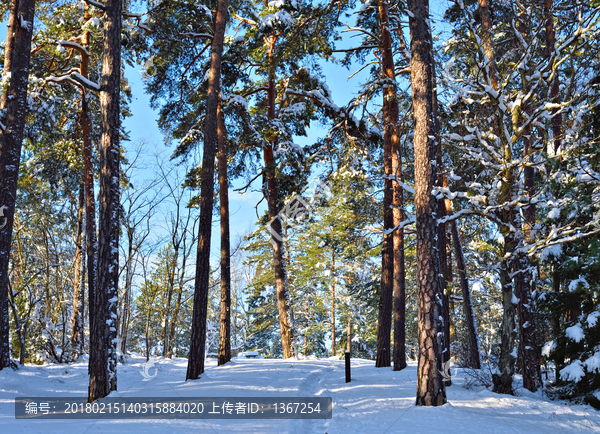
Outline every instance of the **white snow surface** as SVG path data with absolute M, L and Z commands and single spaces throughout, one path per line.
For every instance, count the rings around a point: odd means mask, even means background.
M 14 418 L 14 397 L 85 397 L 88 389 L 87 363 L 47 365 L 40 366 L 28 365 L 14 371 L 7 369 L 0 371 L 0 424 L 2 433 L 145 433 L 314 433 L 438 433 L 453 434 L 508 433 L 549 434 L 585 431 L 600 432 L 600 413 L 586 405 L 570 405 L 563 401 L 550 401 L 540 393 L 533 394 L 523 389 L 517 389 L 517 396 L 499 395 L 480 387 L 468 390 L 463 387 L 465 374 L 460 371 L 447 391 L 448 403 L 440 407 L 419 407 L 415 405 L 416 381 L 416 363 L 411 361 L 406 369 L 395 373 L 389 368 L 375 368 L 373 361 L 352 358 L 352 383 L 345 383 L 343 360 L 310 358 L 303 360 L 258 359 L 235 360 L 217 368 L 215 359 L 208 359 L 205 372 L 199 380 L 185 382 L 187 360 L 180 358 L 156 360 L 149 374 L 157 373 L 153 380 L 143 381 L 144 358 L 130 357 L 124 365 L 118 364 L 118 391 L 112 393 L 110 397 L 333 397 L 333 418 L 328 420 L 181 420 L 171 419 L 149 420 L 18 420 Z
M 573 326 L 566 328 L 566 336 L 571 339 L 578 343 L 584 338 L 584 332 L 582 328 L 580 323 L 578 323 Z

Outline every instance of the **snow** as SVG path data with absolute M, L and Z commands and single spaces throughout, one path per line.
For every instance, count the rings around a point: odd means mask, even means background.
M 575 325 L 567 328 L 566 331 L 566 336 L 572 340 L 573 340 L 578 343 L 579 342 L 584 338 L 584 333 L 580 323 L 579 323 Z
M 279 25 L 283 26 L 285 28 L 289 27 L 293 25 L 295 21 L 293 17 L 285 10 L 280 10 L 274 13 L 266 15 L 262 20 L 260 26 L 262 28 L 270 27 L 273 28 Z
M 550 257 L 559 258 L 562 252 L 562 245 L 560 244 L 556 244 L 551 246 L 550 246 L 543 249 L 541 253 L 540 258 L 542 261 L 546 261 L 550 259 L 552 258 Z
M 568 288 L 570 293 L 576 290 L 579 284 L 586 288 L 589 288 L 589 284 L 585 278 L 581 276 L 579 278 L 574 280 L 570 282 L 570 283 Z M 574 262 L 578 262 L 575 260 L 578 258 L 573 258 L 571 259 L 576 261 Z
M 586 367 L 588 372 L 599 371 L 600 371 L 600 351 L 596 351 L 594 355 L 588 358 L 584 363 Z
M 588 325 L 588 327 L 595 327 L 595 326 L 597 323 L 597 321 L 600 316 L 600 312 L 599 311 L 595 311 L 588 315 L 588 316 L 586 321 Z
M 554 350 L 555 350 L 556 346 L 555 342 L 552 340 L 553 341 L 546 342 L 543 347 L 541 352 L 542 356 L 547 357 L 549 357 L 551 352 Z
M 405 370 L 393 372 L 391 368 L 375 368 L 372 360 L 352 359 L 352 383 L 345 383 L 344 361 L 335 358 L 323 359 L 236 359 L 218 368 L 215 359 L 207 359 L 205 372 L 199 380 L 185 382 L 187 359 L 155 359 L 150 374 L 157 376 L 144 382 L 145 357 L 130 357 L 125 365 L 119 364 L 117 375 L 118 389 L 110 397 L 333 397 L 333 418 L 328 420 L 197 420 L 169 419 L 147 420 L 112 420 L 103 418 L 87 420 L 18 420 L 14 418 L 14 397 L 50 397 L 57 396 L 79 398 L 86 396 L 88 384 L 87 363 L 34 366 L 29 364 L 16 371 L 8 369 L 0 371 L 0 425 L 6 433 L 122 433 L 187 433 L 191 432 L 234 433 L 258 432 L 263 433 L 418 433 L 476 434 L 487 433 L 559 434 L 580 431 L 583 426 L 595 431 L 600 427 L 600 414 L 589 406 L 579 405 L 565 406 L 563 401 L 550 401 L 540 393 L 533 394 L 519 388 L 516 396 L 494 394 L 482 387 L 464 388 L 466 374 L 459 370 L 447 392 L 448 403 L 441 407 L 419 407 L 415 405 L 416 381 L 416 363 L 411 361 Z
M 577 382 L 581 380 L 585 374 L 580 360 L 576 360 L 564 368 L 560 372 L 560 378 L 566 381 L 572 381 Z
M 548 213 L 547 217 L 550 219 L 556 219 L 560 217 L 560 213 L 561 209 L 559 208 L 552 208 L 552 210 Z

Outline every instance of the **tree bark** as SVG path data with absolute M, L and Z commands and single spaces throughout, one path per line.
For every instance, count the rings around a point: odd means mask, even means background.
M 552 14 L 553 4 L 553 0 L 544 0 L 544 12 L 546 23 L 545 22 L 546 47 L 548 58 L 552 59 L 555 54 L 555 46 L 556 40 L 555 33 L 554 18 Z M 557 107 L 551 110 L 552 119 L 553 147 L 553 152 L 555 155 L 560 151 L 562 136 L 562 115 L 560 109 Z M 561 100 L 559 94 L 559 76 L 558 71 L 555 70 L 550 91 L 550 96 L 553 104 L 560 104 Z M 559 59 L 553 59 L 554 64 Z
M 211 49 L 211 63 L 209 73 L 204 139 L 204 146 L 202 166 L 200 209 L 194 300 L 192 319 L 191 341 L 186 379 L 197 380 L 204 371 L 204 361 L 205 357 L 207 312 L 210 272 L 210 251 L 212 224 L 212 214 L 214 190 L 214 162 L 218 143 L 217 130 L 217 112 L 220 90 L 220 75 L 224 36 L 227 18 L 228 0 L 219 0 L 214 26 L 214 32 Z
M 88 403 L 108 395 L 112 391 L 117 389 L 117 331 L 116 327 L 118 292 L 119 238 L 120 176 L 120 100 L 122 0 L 108 0 L 106 4 L 103 45 L 102 78 L 100 97 L 101 118 L 100 169 L 100 194 L 98 256 L 98 286 L 94 295 L 94 313 L 93 328 L 90 334 L 90 359 L 89 363 L 90 379 L 88 394 Z
M 494 392 L 505 394 L 513 394 L 512 381 L 514 374 L 515 357 L 514 355 L 515 333 L 515 307 L 513 303 L 513 284 L 510 275 L 510 267 L 507 259 L 503 259 L 500 271 L 500 277 L 502 292 L 503 316 L 501 330 L 501 338 L 499 364 L 499 374 L 493 374 Z M 510 247 L 506 245 L 511 243 L 510 237 L 505 236 L 505 244 L 504 253 L 511 252 Z
M 72 325 L 72 332 L 71 339 L 75 352 L 77 358 L 84 354 L 84 332 L 83 321 L 84 305 L 85 283 L 85 256 L 84 252 L 85 234 L 85 194 L 83 183 L 80 187 L 77 231 L 75 260 L 74 271 L 74 287 L 73 302 Z
M 522 363 L 523 386 L 531 392 L 536 392 L 541 383 L 540 365 L 537 353 L 536 332 L 533 310 L 532 294 L 535 289 L 536 264 L 531 258 L 520 253 L 515 262 L 518 266 L 518 270 L 514 277 L 516 294 L 518 301 L 520 355 Z M 533 166 L 533 158 L 531 146 L 531 126 L 526 126 L 523 136 L 523 166 L 524 186 L 531 202 L 535 194 L 535 170 Z M 524 241 L 529 244 L 534 242 L 532 233 L 536 220 L 536 207 L 534 203 L 529 203 L 523 210 L 523 231 Z M 527 37 L 527 31 L 525 23 L 519 18 L 518 27 L 523 37 Z M 532 108 L 526 105 L 523 109 L 527 116 L 531 116 Z M 522 92 L 529 93 L 528 85 Z M 524 82 L 526 73 L 522 71 Z
M 447 294 L 449 275 L 447 248 L 446 223 L 437 223 L 437 256 L 439 271 L 440 293 L 442 317 L 442 333 L 441 362 L 446 373 L 450 371 L 444 368 L 450 360 L 450 315 L 449 298 Z M 436 185 L 439 187 L 446 187 L 447 182 L 444 172 L 442 153 L 442 142 L 438 139 L 436 143 L 435 155 Z M 432 68 L 433 104 L 434 127 L 436 136 L 439 137 L 441 127 L 439 118 L 435 61 L 433 60 Z M 443 218 L 447 215 L 446 200 L 444 197 L 437 200 L 436 219 Z M 445 377 L 443 380 L 446 386 L 452 386 L 451 377 Z M 430 43 L 433 48 L 433 39 L 430 31 Z
M 19 169 L 27 106 L 27 89 L 29 74 L 31 45 L 35 7 L 35 0 L 20 0 L 18 7 L 18 19 L 13 20 L 14 30 L 14 44 L 12 48 L 12 57 L 10 51 L 6 53 L 10 58 L 11 77 L 8 91 L 7 114 L 4 132 L 0 131 L 0 206 L 4 212 L 0 219 L 0 370 L 10 366 L 8 291 L 9 278 L 8 271 L 10 253 L 11 249 Z
M 88 104 L 88 91 L 82 88 L 82 100 L 81 113 L 84 167 L 85 203 L 85 234 L 87 261 L 88 303 L 88 313 L 89 331 L 93 330 L 94 310 L 94 302 L 96 290 L 97 276 L 97 247 L 96 224 L 96 212 L 94 190 L 94 177 L 92 164 L 93 156 L 92 127 Z M 80 67 L 82 76 L 89 79 L 89 57 L 84 50 L 80 53 L 81 57 Z M 83 32 L 82 45 L 84 48 L 89 49 L 89 44 L 90 35 L 88 31 Z M 85 7 L 84 20 L 88 21 L 89 17 L 88 7 L 86 3 Z
M 383 0 L 379 4 L 379 17 L 381 33 L 381 72 L 386 79 L 395 81 L 393 85 L 389 85 L 384 91 L 384 99 L 382 108 L 384 127 L 384 187 L 383 210 L 382 274 L 379 298 L 379 302 L 376 367 L 387 367 L 391 365 L 391 335 L 392 307 L 394 290 L 396 253 L 394 249 L 394 201 L 393 164 L 394 154 L 399 147 L 397 130 L 398 118 L 398 106 L 396 96 L 394 64 L 389 27 L 388 4 Z
M 435 164 L 437 144 L 435 125 L 433 56 L 429 24 L 429 0 L 412 0 L 407 3 L 411 14 L 409 21 L 411 40 L 411 71 L 412 93 L 415 126 L 414 131 L 415 169 L 415 200 L 417 251 L 418 321 L 419 329 L 418 334 L 419 350 L 417 380 L 417 405 L 436 406 L 444 404 L 446 400 L 445 387 L 440 371 L 441 367 L 440 348 L 442 344 L 440 337 L 441 327 L 439 319 L 441 314 L 440 283 L 438 260 L 435 253 L 437 224 L 435 220 L 436 202 L 432 192 L 435 181 Z
M 456 263 L 463 299 L 464 312 L 466 320 L 469 346 L 469 356 L 467 360 L 467 367 L 475 369 L 481 369 L 481 364 L 475 317 L 472 305 L 471 293 L 468 282 L 465 259 L 457 226 L 456 221 L 452 221 L 451 226 L 451 230 L 456 259 Z
M 4 50 L 4 63 L 3 74 L 9 74 L 12 70 L 12 57 L 14 50 L 15 39 L 14 36 L 17 30 L 17 17 L 19 6 L 19 0 L 11 0 L 9 8 L 9 16 L 7 24 L 7 39 Z M 3 89 L 0 99 L 0 109 L 6 109 L 8 100 L 8 92 Z
M 493 29 L 490 7 L 490 1 L 486 0 L 478 0 L 482 26 L 483 30 L 482 35 L 483 46 L 487 59 L 487 75 L 491 85 L 497 91 L 499 86 L 498 79 L 498 71 L 495 57 L 495 53 L 492 35 L 492 27 Z
M 283 354 L 284 359 L 294 356 L 296 352 L 294 341 L 294 322 L 287 277 L 287 273 L 283 253 L 283 234 L 281 220 L 278 214 L 278 190 L 276 174 L 276 168 L 273 153 L 277 138 L 273 137 L 270 142 L 264 149 L 264 161 L 266 177 L 266 190 L 265 194 L 268 206 L 269 228 L 271 235 L 271 242 L 273 253 L 273 260 L 275 276 L 277 301 Z M 274 65 L 271 65 L 271 70 L 269 74 L 268 97 L 268 119 L 274 119 L 276 102 L 275 75 Z M 269 55 L 272 64 L 272 58 L 275 41 L 275 37 L 271 37 Z
M 227 138 L 225 128 L 224 115 L 219 104 L 218 111 L 218 124 L 219 174 L 220 204 L 221 240 L 221 295 L 220 328 L 218 355 L 218 366 L 223 365 L 231 360 L 231 269 L 230 246 L 229 203 L 228 197 L 227 150 Z

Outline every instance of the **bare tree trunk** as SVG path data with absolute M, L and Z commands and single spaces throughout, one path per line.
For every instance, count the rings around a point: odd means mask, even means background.
M 90 360 L 89 364 L 90 378 L 88 397 L 88 402 L 92 402 L 107 395 L 117 388 L 117 331 L 116 327 L 118 292 L 119 237 L 120 175 L 120 148 L 119 144 L 120 124 L 121 37 L 123 0 L 108 0 L 106 4 L 103 47 L 102 80 L 100 95 L 100 103 L 102 120 L 100 154 L 100 193 L 98 263 L 98 287 L 94 295 L 94 313 L 93 328 L 90 334 Z
M 471 295 L 466 272 L 466 264 L 457 226 L 456 221 L 451 221 L 451 230 L 455 253 L 457 269 L 462 293 L 464 310 L 467 326 L 469 349 L 468 367 L 475 369 L 481 369 L 481 364 L 474 311 L 473 311 Z
M 84 306 L 85 284 L 85 256 L 84 252 L 85 234 L 85 196 L 84 185 L 80 185 L 79 199 L 78 222 L 77 229 L 75 263 L 73 304 L 72 325 L 72 334 L 71 338 L 77 358 L 84 354 L 84 335 L 83 318 Z
M 88 105 L 88 94 L 86 89 L 82 89 L 82 103 L 81 114 L 83 147 L 84 167 L 85 201 L 85 232 L 87 260 L 88 300 L 88 317 L 90 334 L 93 329 L 94 311 L 94 302 L 96 290 L 97 274 L 97 248 L 96 225 L 96 212 L 94 192 L 94 177 L 92 165 L 93 157 L 92 129 L 91 118 Z M 89 57 L 86 50 L 80 52 L 81 58 L 80 67 L 82 76 L 88 79 Z M 86 49 L 89 49 L 89 43 L 90 35 L 88 31 L 84 31 L 82 41 L 82 46 Z M 87 3 L 85 7 L 84 20 L 89 19 L 89 13 Z
M 11 77 L 8 91 L 7 114 L 5 127 L 0 133 L 0 205 L 3 211 L 3 218 L 0 216 L 0 371 L 10 365 L 8 292 L 9 277 L 8 270 L 15 210 L 17 185 L 27 106 L 27 89 L 29 74 L 30 57 L 35 5 L 35 0 L 20 0 L 18 7 L 18 20 L 13 20 L 14 32 L 14 44 L 12 48 L 12 57 L 10 50 L 6 53 L 10 58 Z
M 210 271 L 210 253 L 214 188 L 214 164 L 218 141 L 217 130 L 218 118 L 217 114 L 220 90 L 220 75 L 224 36 L 227 18 L 228 0 L 219 0 L 214 25 L 214 32 L 211 49 L 211 63 L 209 72 L 205 127 L 204 145 L 201 186 L 200 211 L 195 284 L 194 303 L 192 322 L 191 341 L 186 379 L 197 380 L 204 371 L 204 365 L 206 341 L 206 329 Z
M 391 327 L 393 302 L 396 252 L 394 250 L 394 212 L 393 205 L 395 193 L 393 179 L 394 169 L 393 163 L 394 155 L 399 147 L 398 130 L 398 106 L 396 96 L 394 65 L 389 27 L 388 6 L 385 0 L 379 3 L 379 17 L 381 33 L 381 50 L 382 54 L 381 65 L 382 75 L 388 80 L 393 80 L 384 91 L 384 99 L 382 108 L 384 127 L 384 188 L 383 211 L 382 273 L 379 300 L 376 367 L 387 367 L 391 365 Z
M 436 209 L 435 197 L 431 194 L 435 181 L 435 163 L 437 144 L 434 113 L 434 79 L 432 47 L 429 25 L 429 0 L 412 0 L 407 3 L 411 14 L 409 21 L 411 40 L 411 71 L 412 93 L 415 125 L 414 132 L 415 167 L 415 202 L 417 249 L 418 324 L 419 328 L 418 336 L 419 348 L 417 398 L 417 405 L 435 406 L 442 405 L 446 402 L 445 386 L 441 376 L 440 339 L 441 325 L 439 319 L 441 314 L 440 283 L 438 260 L 435 253 L 437 225 L 434 216 Z
M 264 161 L 266 176 L 266 192 L 271 239 L 276 286 L 276 290 L 283 355 L 284 359 L 293 357 L 296 352 L 294 341 L 294 323 L 287 277 L 287 273 L 283 253 L 283 234 L 281 220 L 278 216 L 278 190 L 276 174 L 276 167 L 273 154 L 276 138 L 274 138 L 271 143 L 264 148 Z M 269 76 L 268 97 L 268 111 L 267 115 L 269 119 L 275 119 L 275 99 L 276 95 L 274 66 L 272 64 Z M 269 57 L 272 58 L 275 41 L 273 36 L 270 42 Z
M 535 289 L 536 264 L 531 258 L 520 253 L 515 261 L 519 268 L 514 278 L 516 295 L 518 299 L 519 331 L 520 353 L 522 364 L 523 386 L 531 392 L 535 392 L 541 384 L 540 364 L 537 353 L 536 332 L 533 310 L 532 294 Z M 527 126 L 523 135 L 524 185 L 530 200 L 535 196 L 535 171 L 532 165 L 526 163 L 533 163 L 530 137 L 531 133 L 531 127 Z M 530 243 L 534 242 L 532 235 L 536 220 L 536 205 L 531 203 L 523 209 L 523 233 L 525 242 Z M 520 19 L 519 26 L 521 33 L 525 38 L 525 26 Z M 524 111 L 530 116 L 532 107 L 524 107 Z M 528 89 L 523 89 L 526 94 Z
M 223 365 L 231 360 L 231 269 L 230 246 L 229 205 L 228 197 L 227 150 L 227 138 L 225 128 L 224 116 L 219 103 L 218 112 L 218 120 L 219 174 L 220 198 L 221 240 L 221 296 L 220 329 L 218 355 L 218 366 Z
M 514 373 L 514 364 L 513 349 L 515 341 L 515 308 L 513 302 L 513 284 L 510 275 L 510 261 L 506 259 L 501 262 L 500 278 L 502 289 L 503 305 L 502 338 L 500 350 L 499 367 L 500 374 L 493 374 L 494 391 L 499 393 L 513 394 L 512 381 Z M 483 32 L 482 33 L 483 48 L 488 61 L 486 70 L 489 81 L 494 90 L 499 90 L 499 75 L 495 58 L 495 51 L 493 43 L 493 25 L 491 17 L 490 0 L 478 0 Z M 514 250 L 514 234 L 507 229 L 514 221 L 514 210 L 507 209 L 501 212 L 500 218 L 503 224 L 502 233 L 505 239 L 504 248 L 504 253 L 510 255 Z M 513 170 L 509 167 L 503 175 L 503 183 L 501 187 L 500 198 L 500 203 L 506 203 L 510 201 L 514 178 Z M 501 151 L 505 161 L 509 163 L 512 159 L 512 151 L 509 143 L 505 142 L 501 133 L 503 120 L 498 110 L 495 114 L 498 119 L 498 125 L 495 132 L 502 140 L 502 147 Z

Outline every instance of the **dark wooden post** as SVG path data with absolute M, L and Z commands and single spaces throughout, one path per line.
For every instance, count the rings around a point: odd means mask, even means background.
M 346 383 L 351 382 L 351 377 L 350 358 L 350 352 L 346 351 L 345 354 L 345 369 L 346 379 Z

